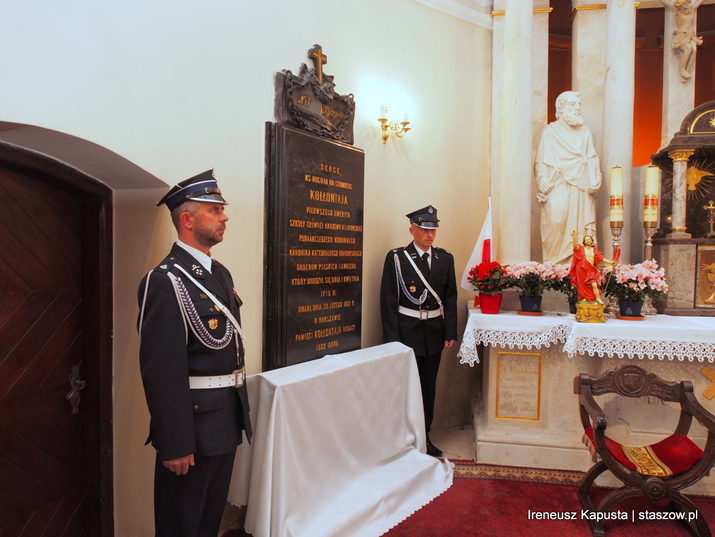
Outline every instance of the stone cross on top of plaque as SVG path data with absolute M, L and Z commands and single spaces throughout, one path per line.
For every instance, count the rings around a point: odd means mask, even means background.
M 314 66 L 311 70 L 303 63 L 297 76 L 287 70 L 277 73 L 275 80 L 276 91 L 275 104 L 275 116 L 277 121 L 309 132 L 320 137 L 329 138 L 350 144 L 354 143 L 353 132 L 355 105 L 352 94 L 342 95 L 335 92 L 334 77 L 324 73 L 323 67 L 327 62 L 327 57 L 320 44 L 315 44 L 308 52 L 308 57 Z

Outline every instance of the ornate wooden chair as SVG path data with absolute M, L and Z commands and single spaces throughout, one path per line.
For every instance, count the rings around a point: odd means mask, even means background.
M 702 537 L 711 537 L 707 522 L 691 501 L 681 494 L 681 490 L 694 484 L 707 474 L 715 461 L 715 417 L 700 405 L 693 394 L 693 386 L 691 381 L 667 382 L 635 365 L 626 365 L 595 378 L 582 374 L 574 379 L 574 392 L 579 395 L 580 417 L 585 431 L 584 440 L 596 460 L 601 458 L 586 474 L 580 483 L 578 497 L 583 509 L 603 514 L 625 499 L 642 495 L 653 501 L 668 499 L 670 509 L 685 513 L 683 522 L 691 534 Z M 593 397 L 609 393 L 631 398 L 649 397 L 680 404 L 680 418 L 674 433 L 661 441 L 648 446 L 636 447 L 622 445 L 606 436 L 607 417 Z M 589 492 L 595 480 L 609 469 L 624 485 L 608 493 L 595 508 Z M 705 450 L 701 449 L 687 436 L 693 417 L 709 430 Z M 589 520 L 594 537 L 605 537 L 603 525 L 604 516 L 597 514 Z

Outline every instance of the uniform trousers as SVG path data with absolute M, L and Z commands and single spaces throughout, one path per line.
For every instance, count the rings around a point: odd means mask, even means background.
M 442 353 L 441 352 L 425 356 L 416 356 L 416 359 L 420 381 L 424 411 L 426 431 L 429 433 L 434 415 L 434 405 L 436 393 L 436 382 Z
M 164 467 L 158 457 L 156 458 L 154 485 L 155 523 L 156 537 L 216 537 L 220 529 L 220 523 L 224 510 L 229 488 L 236 450 L 224 455 L 212 456 L 194 456 L 195 465 L 189 467 L 187 474 L 178 476 Z

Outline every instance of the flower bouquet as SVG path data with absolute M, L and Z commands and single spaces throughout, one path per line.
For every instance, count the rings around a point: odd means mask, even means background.
M 469 273 L 468 280 L 480 294 L 475 299 L 475 307 L 479 303 L 482 313 L 491 314 L 498 314 L 500 309 L 502 298 L 502 292 L 508 285 L 508 275 L 507 268 L 496 262 L 483 262 L 471 269 Z
M 607 295 L 615 297 L 619 300 L 642 302 L 648 296 L 653 300 L 668 292 L 668 286 L 665 279 L 664 269 L 658 267 L 657 261 L 653 259 L 634 265 L 617 264 L 612 274 L 606 276 L 607 282 L 605 291 Z
M 530 297 L 542 296 L 545 290 L 562 290 L 564 279 L 568 277 L 568 271 L 564 266 L 549 262 L 541 263 L 531 261 L 509 266 L 509 287 L 518 287 L 521 291 L 521 296 Z
M 568 271 L 564 266 L 549 262 L 541 263 L 531 261 L 510 266 L 509 286 L 521 289 L 520 295 L 521 309 L 518 313 L 525 315 L 541 315 L 541 301 L 544 291 L 551 290 L 562 290 L 564 279 L 568 277 Z
M 483 262 L 469 270 L 468 281 L 473 285 L 478 292 L 482 294 L 493 295 L 501 292 L 508 286 L 508 273 L 506 268 L 497 262 Z

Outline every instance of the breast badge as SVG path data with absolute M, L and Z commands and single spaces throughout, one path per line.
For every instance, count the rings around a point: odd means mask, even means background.
M 214 330 L 218 328 L 218 319 L 209 319 L 208 324 L 209 329 Z

